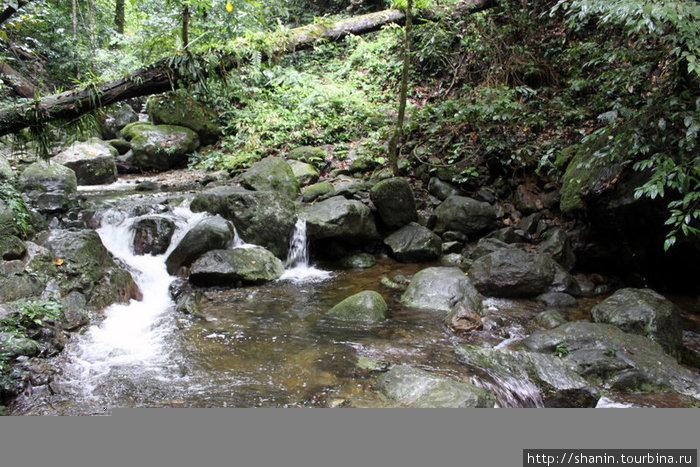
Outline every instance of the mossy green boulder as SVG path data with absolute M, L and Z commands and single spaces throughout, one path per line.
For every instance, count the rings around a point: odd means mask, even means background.
M 299 194 L 300 189 L 300 185 L 290 165 L 282 159 L 270 156 L 254 164 L 241 175 L 241 184 L 247 188 L 257 191 L 275 191 L 281 193 L 291 199 L 296 199 Z
M 135 122 L 126 126 L 121 132 L 122 137 L 130 142 L 133 154 L 130 162 L 141 169 L 150 170 L 168 170 L 174 168 L 184 167 L 187 162 L 187 155 L 199 147 L 200 143 L 197 133 L 186 127 L 171 125 L 156 125 L 146 122 Z
M 87 141 L 74 143 L 54 157 L 53 161 L 63 165 L 71 169 L 75 172 L 78 185 L 91 185 L 108 184 L 114 182 L 117 178 L 116 158 L 118 154 L 117 149 L 105 142 L 96 138 Z
M 382 296 L 378 293 L 374 291 L 363 291 L 345 299 L 336 305 L 327 312 L 326 316 L 340 321 L 370 323 L 376 323 L 385 319 L 388 307 Z
M 188 128 L 197 133 L 202 144 L 213 144 L 221 134 L 216 115 L 213 111 L 194 99 L 189 93 L 179 90 L 148 98 L 146 107 L 150 120 L 156 125 L 174 125 Z

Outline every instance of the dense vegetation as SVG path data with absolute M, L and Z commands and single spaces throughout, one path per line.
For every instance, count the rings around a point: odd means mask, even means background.
M 530 172 L 558 180 L 574 155 L 584 150 L 600 161 L 612 161 L 642 171 L 646 177 L 635 196 L 664 199 L 668 209 L 667 250 L 679 237 L 697 234 L 700 217 L 700 161 L 696 138 L 700 129 L 700 38 L 700 7 L 695 1 L 554 0 L 542 2 L 503 1 L 488 11 L 441 21 L 419 22 L 413 31 L 410 59 L 408 125 L 401 146 L 404 165 L 426 163 L 434 170 L 451 169 L 454 181 L 470 188 Z M 264 47 L 275 38 L 284 37 L 290 27 L 393 6 L 380 1 L 278 0 L 264 2 L 209 0 L 79 0 L 51 2 L 40 0 L 28 2 L 0 26 L 1 60 L 36 86 L 36 96 L 116 78 L 163 57 L 191 70 L 190 93 L 216 109 L 224 133 L 218 144 L 201 150 L 190 160 L 193 166 L 237 172 L 262 156 L 284 153 L 299 145 L 327 146 L 337 159 L 362 157 L 377 165 L 387 163 L 388 144 L 395 124 L 403 45 L 402 27 L 391 25 L 374 34 L 318 46 L 313 50 L 264 59 L 259 50 L 253 50 L 246 65 L 222 78 L 206 74 L 221 52 L 234 51 L 242 36 Z M 11 85 L 0 88 L 0 101 L 8 106 L 18 99 Z M 1 9 L 17 6 L 17 1 L 5 0 Z M 416 9 L 430 6 L 430 2 L 417 2 Z M 35 132 L 27 137 L 35 140 L 41 135 Z

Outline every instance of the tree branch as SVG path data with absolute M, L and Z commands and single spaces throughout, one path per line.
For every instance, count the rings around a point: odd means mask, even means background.
M 10 6 L 6 7 L 0 14 L 0 25 L 6 21 L 21 8 L 32 1 L 30 0 L 19 0 L 17 3 L 17 8 Z

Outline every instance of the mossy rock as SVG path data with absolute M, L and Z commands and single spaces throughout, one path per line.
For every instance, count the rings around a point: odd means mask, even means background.
M 327 154 L 325 150 L 321 148 L 309 146 L 301 146 L 292 150 L 287 154 L 287 158 L 300 161 L 311 164 L 317 167 L 321 167 L 325 166 Z
M 12 260 L 19 259 L 26 253 L 26 245 L 21 239 L 13 235 L 2 235 L 0 238 L 0 257 L 4 260 Z
M 51 192 L 58 191 L 68 193 L 74 193 L 77 189 L 77 178 L 75 173 L 72 169 L 60 164 L 43 161 L 39 161 L 32 164 L 25 168 L 19 180 L 20 186 L 24 191 L 30 191 Z
M 321 182 L 309 186 L 302 190 L 302 201 L 306 202 L 310 202 L 314 201 L 319 198 L 328 195 L 333 194 L 335 190 L 334 186 L 329 182 Z
M 77 179 L 78 185 L 91 185 L 108 184 L 114 182 L 117 177 L 116 157 L 119 155 L 117 149 L 105 142 L 96 138 L 93 138 L 88 141 L 74 143 L 54 157 L 53 161 L 63 165 L 71 169 L 75 172 Z
M 298 195 L 300 190 L 300 185 L 290 165 L 280 158 L 270 156 L 254 164 L 241 175 L 241 182 L 245 187 L 258 191 L 275 191 L 281 193 L 291 199 L 295 199 Z
M 620 175 L 624 167 L 622 164 L 610 162 L 604 158 L 598 157 L 595 153 L 595 147 L 589 148 L 580 148 L 568 164 L 561 180 L 562 186 L 561 190 L 560 209 L 563 214 L 572 214 L 584 208 L 583 198 L 590 193 L 598 192 L 604 189 L 609 183 Z
M 341 268 L 348 269 L 362 269 L 369 268 L 375 265 L 376 261 L 375 257 L 371 254 L 363 252 L 359 252 L 347 256 L 341 259 L 338 264 Z
M 200 140 L 204 145 L 214 143 L 219 137 L 221 132 L 217 120 L 216 115 L 213 111 L 194 99 L 191 95 L 184 91 L 178 90 L 149 98 L 146 107 L 150 119 L 154 124 L 173 125 L 189 128 L 198 134 Z
M 146 122 L 135 122 L 126 126 L 121 133 L 124 138 L 130 141 L 133 155 L 130 162 L 142 169 L 168 170 L 174 168 L 184 167 L 187 162 L 187 155 L 199 147 L 200 143 L 197 133 L 186 127 L 171 125 L 156 125 Z
M 303 162 L 296 160 L 289 160 L 288 163 L 294 175 L 298 179 L 300 186 L 306 186 L 314 183 L 318 181 L 320 175 L 317 169 L 313 165 Z
M 378 293 L 374 291 L 363 291 L 347 298 L 336 305 L 327 312 L 325 316 L 341 321 L 357 322 L 368 323 L 376 323 L 385 319 L 388 307 L 382 296 Z
M 0 155 L 0 181 L 5 180 L 11 180 L 15 178 L 15 173 L 7 160 L 4 156 Z

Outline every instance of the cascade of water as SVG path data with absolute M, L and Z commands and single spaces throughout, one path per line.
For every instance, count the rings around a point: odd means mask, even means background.
M 298 219 L 290 241 L 288 256 L 286 262 L 286 270 L 279 280 L 289 280 L 295 282 L 312 282 L 325 280 L 332 276 L 331 272 L 322 270 L 310 265 L 309 264 L 309 254 L 308 241 L 306 229 L 306 222 L 302 219 Z
M 102 225 L 97 231 L 107 249 L 117 258 L 127 265 L 143 296 L 141 301 L 132 300 L 128 303 L 113 305 L 104 310 L 104 320 L 98 325 L 93 325 L 76 342 L 77 347 L 72 367 L 77 374 L 71 376 L 87 395 L 114 368 L 122 366 L 134 366 L 143 369 L 156 367 L 167 359 L 165 347 L 166 338 L 173 330 L 174 323 L 167 321 L 167 312 L 172 304 L 168 289 L 173 277 L 168 274 L 165 265 L 165 259 L 186 232 L 190 226 L 202 219 L 206 214 L 194 214 L 186 207 L 176 207 L 173 212 L 178 228 L 168 251 L 162 255 L 134 255 L 132 251 L 133 233 L 131 229 L 134 219 L 128 219 L 126 212 L 115 209 L 109 211 L 102 217 Z

